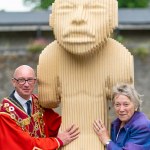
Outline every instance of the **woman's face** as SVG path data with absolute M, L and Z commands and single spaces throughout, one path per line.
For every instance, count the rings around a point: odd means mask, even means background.
M 116 114 L 120 120 L 124 123 L 128 122 L 133 115 L 135 111 L 135 106 L 134 104 L 127 96 L 123 95 L 119 95 L 115 97 L 114 100 L 114 106 Z

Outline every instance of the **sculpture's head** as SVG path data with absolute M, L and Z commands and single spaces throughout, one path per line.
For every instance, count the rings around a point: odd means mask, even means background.
M 118 22 L 118 9 L 117 0 L 55 0 L 55 3 L 53 3 L 52 8 L 52 13 L 50 17 L 50 25 L 54 31 L 54 34 L 56 38 L 60 45 L 68 51 L 74 54 L 81 55 L 83 55 L 89 53 L 93 51 L 102 44 L 104 43 L 104 42 L 110 35 L 113 31 L 113 29 L 117 26 Z

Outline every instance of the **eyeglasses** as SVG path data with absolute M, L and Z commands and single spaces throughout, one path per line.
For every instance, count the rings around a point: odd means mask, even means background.
M 26 80 L 27 79 L 21 78 L 20 79 L 12 78 L 16 80 L 18 84 L 23 85 L 26 83 L 27 80 L 28 84 L 32 85 L 33 84 L 35 83 L 36 79 L 31 78 Z

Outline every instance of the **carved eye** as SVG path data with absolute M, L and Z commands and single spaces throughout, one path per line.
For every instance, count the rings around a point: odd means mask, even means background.
M 88 11 L 95 13 L 93 12 L 99 12 L 97 13 L 101 12 L 105 12 L 105 8 L 104 4 L 96 3 L 89 3 L 91 4 L 88 4 L 85 6 L 87 10 L 88 8 Z
M 66 13 L 72 11 L 75 7 L 75 5 L 71 3 L 67 2 L 69 3 L 65 2 L 63 3 L 61 3 L 57 9 L 57 12 L 60 13 Z

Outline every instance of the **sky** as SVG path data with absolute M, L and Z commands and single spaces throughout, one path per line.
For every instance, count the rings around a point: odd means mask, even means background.
M 23 0 L 0 0 L 0 10 L 4 10 L 8 12 L 15 12 L 30 11 L 31 9 L 31 7 L 24 6 L 23 4 Z

